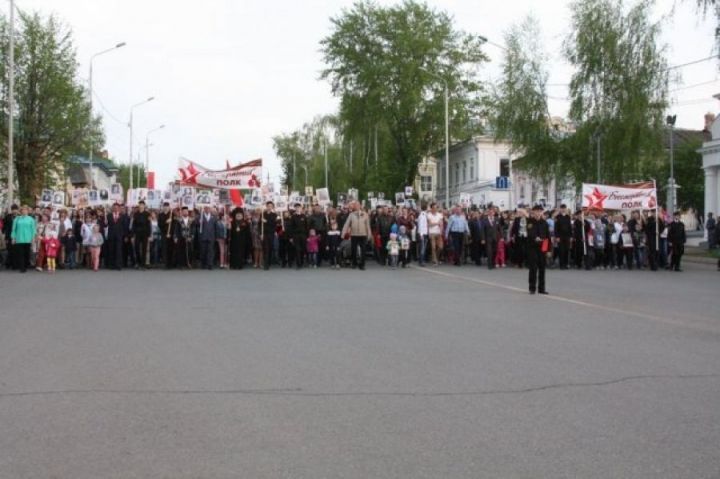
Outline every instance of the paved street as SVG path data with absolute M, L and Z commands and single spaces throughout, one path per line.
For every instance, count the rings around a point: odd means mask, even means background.
M 372 267 L 363 273 L 349 270 L 168 272 L 61 272 L 56 275 L 0 273 L 0 478 L 308 478 L 720 478 L 720 275 L 714 267 L 686 264 L 684 272 L 549 272 L 550 298 L 526 294 L 526 271 L 447 267 L 391 271 Z

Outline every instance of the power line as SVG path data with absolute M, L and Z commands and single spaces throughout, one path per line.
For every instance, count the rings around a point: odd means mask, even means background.
M 684 86 L 669 90 L 669 93 L 694 88 L 700 86 L 702 86 L 715 83 L 719 81 L 717 78 L 716 79 L 699 83 Z
M 96 99 L 98 103 L 108 116 L 113 120 L 122 125 L 127 126 L 128 124 L 127 122 L 120 120 L 109 111 L 109 110 L 104 104 L 101 99 L 96 93 L 97 92 L 93 91 L 93 95 L 95 99 Z

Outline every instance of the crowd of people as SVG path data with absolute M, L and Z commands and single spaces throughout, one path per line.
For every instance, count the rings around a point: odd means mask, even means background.
M 444 264 L 485 266 L 489 269 L 512 267 L 543 270 L 547 268 L 598 270 L 669 269 L 680 272 L 686 237 L 681 217 L 656 218 L 653 211 L 634 211 L 628 218 L 623 214 L 570 212 L 565 205 L 548 211 L 538 206 L 530 210 L 500 211 L 498 207 L 440 209 L 437 204 L 423 205 L 417 210 L 401 207 L 381 207 L 367 211 L 358 201 L 339 208 L 305 207 L 298 203 L 289 211 L 277 213 L 271 201 L 255 211 L 238 208 L 226 211 L 211 207 L 196 210 L 185 207 L 172 209 L 167 203 L 158 211 L 151 211 L 142 202 L 131 208 L 116 204 L 107 210 L 101 207 L 72 210 L 13 206 L 2 219 L 4 243 L 0 248 L 6 268 L 24 272 L 30 268 L 53 273 L 58 269 L 120 270 L 124 268 L 202 269 L 244 269 L 346 267 L 364 269 L 366 257 L 391 268 L 403 268 L 414 262 L 420 266 Z M 544 285 L 531 286 L 531 290 L 545 291 Z

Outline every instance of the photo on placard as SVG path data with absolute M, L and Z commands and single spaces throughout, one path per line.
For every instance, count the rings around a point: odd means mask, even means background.
M 106 189 L 101 189 L 97 191 L 99 192 L 99 198 L 101 203 L 108 203 L 110 198 L 110 192 Z
M 306 186 L 305 189 L 305 196 L 306 196 L 310 197 L 314 195 L 314 191 L 313 186 Z
M 338 206 L 342 206 L 346 204 L 348 202 L 348 198 L 346 194 L 340 193 L 338 193 L 337 198 L 337 202 Z
M 348 190 L 347 200 L 350 201 L 355 201 L 359 200 L 359 193 L 357 189 L 353 188 L 352 188 Z
M 384 200 L 385 198 L 385 193 L 383 192 L 378 192 L 377 194 L 377 198 L 380 200 Z
M 48 206 L 52 203 L 52 199 L 53 191 L 48 189 L 43 189 L 41 193 L 40 200 L 39 202 L 40 206 Z
M 375 193 L 371 191 L 368 191 L 367 193 L 367 197 L 369 200 L 375 198 Z
M 409 197 L 413 195 L 413 187 L 411 186 L 406 186 L 404 191 L 405 197 Z
M 88 193 L 88 201 L 91 206 L 95 206 L 99 204 L 99 195 L 97 190 L 90 190 Z
M 65 193 L 61 191 L 55 191 L 53 195 L 52 204 L 57 207 L 61 207 L 65 205 Z
M 330 197 L 329 190 L 326 188 L 320 188 L 316 190 L 317 196 L 317 200 L 318 204 L 322 206 L 327 205 L 331 202 Z
M 190 209 L 194 208 L 194 196 L 192 195 L 184 195 L 182 198 L 182 206 L 185 207 L 190 208 Z
M 395 201 L 396 205 L 400 206 L 404 205 L 405 201 L 405 193 L 403 192 L 399 192 L 395 194 Z
M 288 210 L 288 198 L 285 196 L 279 195 L 281 196 L 276 196 L 274 199 L 275 206 L 275 210 L 279 212 L 283 212 Z
M 123 192 L 122 185 L 118 183 L 115 183 L 111 185 L 110 192 L 110 199 L 113 201 L 122 201 L 123 196 Z
M 417 208 L 415 199 L 410 198 L 406 198 L 405 201 L 404 206 L 409 209 L 416 210 Z

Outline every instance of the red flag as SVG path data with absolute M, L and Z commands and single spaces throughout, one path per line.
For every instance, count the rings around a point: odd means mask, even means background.
M 230 198 L 233 204 L 234 205 L 241 208 L 244 207 L 244 198 L 241 190 L 235 189 L 231 190 L 229 190 L 230 192 Z
M 149 171 L 147 173 L 146 181 L 147 189 L 155 189 L 155 172 Z

